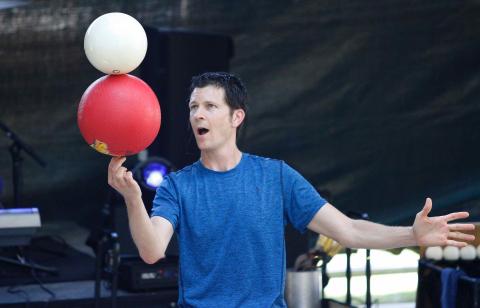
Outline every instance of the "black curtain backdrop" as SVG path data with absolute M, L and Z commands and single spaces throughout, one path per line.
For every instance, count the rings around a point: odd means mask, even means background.
M 83 52 L 83 37 L 88 26 L 95 18 L 107 12 L 121 11 L 131 15 L 144 24 L 156 27 L 212 32 L 232 36 L 236 49 L 229 68 L 246 82 L 251 98 L 247 130 L 240 143 L 244 151 L 285 160 L 304 175 L 315 187 L 331 193 L 330 201 L 342 211 L 368 212 L 373 220 L 391 224 L 410 224 L 428 196 L 433 197 L 435 214 L 464 209 L 471 211 L 474 221 L 480 217 L 480 156 L 479 103 L 480 5 L 479 1 L 313 1 L 185 1 L 32 1 L 19 6 L 0 9 L 0 119 L 36 150 L 49 164 L 43 169 L 25 155 L 23 201 L 24 206 L 39 206 L 44 220 L 73 219 L 89 226 L 105 200 L 107 191 L 106 174 L 108 158 L 90 149 L 82 139 L 76 123 L 76 111 L 81 95 L 88 85 L 102 75 L 89 64 Z M 11 163 L 8 151 L 9 139 L 0 135 L 0 173 L 4 186 L 0 200 L 8 206 L 12 204 Z M 135 158 L 129 158 L 130 165 L 135 165 Z

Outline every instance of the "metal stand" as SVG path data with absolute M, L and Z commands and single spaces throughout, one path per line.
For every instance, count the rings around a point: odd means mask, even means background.
M 112 308 L 116 308 L 117 306 L 118 277 L 118 270 L 120 254 L 120 246 L 117 233 L 113 232 L 112 231 L 110 239 L 111 246 L 107 254 L 108 259 L 107 266 L 107 274 L 108 272 L 110 277 L 111 291 L 111 300 Z
M 370 308 L 372 306 L 371 291 L 371 268 L 370 253 L 370 249 L 366 249 L 366 265 L 365 269 L 366 281 L 366 298 L 365 302 L 366 308 Z M 350 248 L 346 248 L 346 255 L 347 259 L 346 272 L 347 285 L 346 304 L 351 305 L 352 298 L 351 297 L 351 277 L 352 277 L 350 260 L 352 251 Z M 352 218 L 357 219 L 361 219 L 366 220 L 370 219 L 367 213 L 360 213 L 350 212 L 346 214 Z
M 346 299 L 346 303 L 349 305 L 351 305 L 351 300 L 352 302 L 351 295 L 351 275 L 352 277 L 351 268 L 351 262 L 350 262 L 352 250 L 350 248 L 346 248 L 346 253 L 347 261 L 346 270 L 347 290 Z
M 371 295 L 370 281 L 371 276 L 371 272 L 370 253 L 370 249 L 367 249 L 366 252 L 366 307 L 369 308 L 370 308 L 372 304 Z
M 11 139 L 13 142 L 9 148 L 9 151 L 12 159 L 13 169 L 13 179 L 14 201 L 14 207 L 19 207 L 21 203 L 21 199 L 20 198 L 21 194 L 22 182 L 22 165 L 23 159 L 21 154 L 23 150 L 41 166 L 46 167 L 45 161 L 38 155 L 35 152 L 31 147 L 24 142 L 7 126 L 4 123 L 0 122 L 0 129 L 4 131 L 7 137 Z
M 23 159 L 22 155 L 22 150 L 31 156 L 37 163 L 43 167 L 47 166 L 46 165 L 45 161 L 38 155 L 35 152 L 31 147 L 20 139 L 8 126 L 1 122 L 0 123 L 0 129 L 4 131 L 7 137 L 14 142 L 9 146 L 9 150 L 12 160 L 13 174 L 12 181 L 13 179 L 14 202 L 14 207 L 16 208 L 20 207 L 21 202 L 22 174 L 22 165 Z M 33 270 L 40 270 L 52 273 L 56 273 L 58 269 L 51 267 L 47 267 L 39 265 L 26 261 L 22 262 L 14 259 L 4 257 L 0 257 L 0 261 L 25 267 L 29 267 Z
M 95 308 L 99 308 L 100 306 L 101 292 L 101 283 L 103 268 L 103 258 L 105 246 L 108 238 L 105 236 L 100 239 L 97 244 L 95 264 L 95 275 L 94 296 Z
M 107 232 L 97 244 L 97 250 L 95 266 L 95 287 L 94 291 L 95 301 L 95 307 L 100 308 L 102 274 L 105 273 L 111 288 L 111 294 L 110 299 L 112 308 L 117 308 L 118 270 L 120 254 L 120 246 L 117 233 L 113 232 Z

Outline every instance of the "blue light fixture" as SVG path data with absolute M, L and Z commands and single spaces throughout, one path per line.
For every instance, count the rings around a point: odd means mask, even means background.
M 149 190 L 154 191 L 159 187 L 163 180 L 166 175 L 175 169 L 172 163 L 165 159 L 160 157 L 150 157 L 140 163 L 134 168 L 133 172 L 135 177 L 141 186 Z

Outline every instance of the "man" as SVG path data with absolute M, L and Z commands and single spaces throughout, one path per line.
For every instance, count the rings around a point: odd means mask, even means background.
M 469 217 L 467 212 L 454 213 L 444 216 L 431 218 L 427 216 L 432 208 L 432 201 L 427 197 L 424 208 L 417 214 L 413 227 L 390 227 L 366 221 L 350 219 L 324 200 L 302 176 L 282 161 L 241 153 L 236 144 L 237 129 L 243 124 L 246 114 L 247 91 L 238 78 L 227 73 L 206 73 L 192 79 L 191 91 L 189 103 L 191 126 L 201 153 L 200 160 L 195 163 L 167 176 L 157 191 L 150 218 L 142 201 L 140 188 L 133 178 L 132 173 L 122 166 L 125 158 L 113 158 L 109 166 L 109 182 L 125 199 L 132 236 L 142 258 L 146 263 L 154 263 L 164 256 L 166 248 L 174 232 L 178 234 L 180 258 L 179 306 L 208 307 L 285 307 L 284 295 L 285 263 L 284 228 L 287 221 L 300 231 L 308 229 L 335 239 L 344 246 L 356 248 L 376 248 L 383 249 L 419 245 L 425 246 L 444 245 L 463 246 L 475 237 L 462 232 L 474 228 L 473 224 L 448 224 L 453 220 Z

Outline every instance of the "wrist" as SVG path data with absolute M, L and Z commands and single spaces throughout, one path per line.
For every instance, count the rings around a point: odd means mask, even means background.
M 408 246 L 418 246 L 419 244 L 417 238 L 416 232 L 415 231 L 415 227 L 413 226 L 409 226 L 411 227 L 407 227 L 408 233 L 409 231 L 410 245 Z
M 141 194 L 138 195 L 126 196 L 125 195 L 124 199 L 127 207 L 134 207 L 138 205 L 143 205 L 143 202 Z

